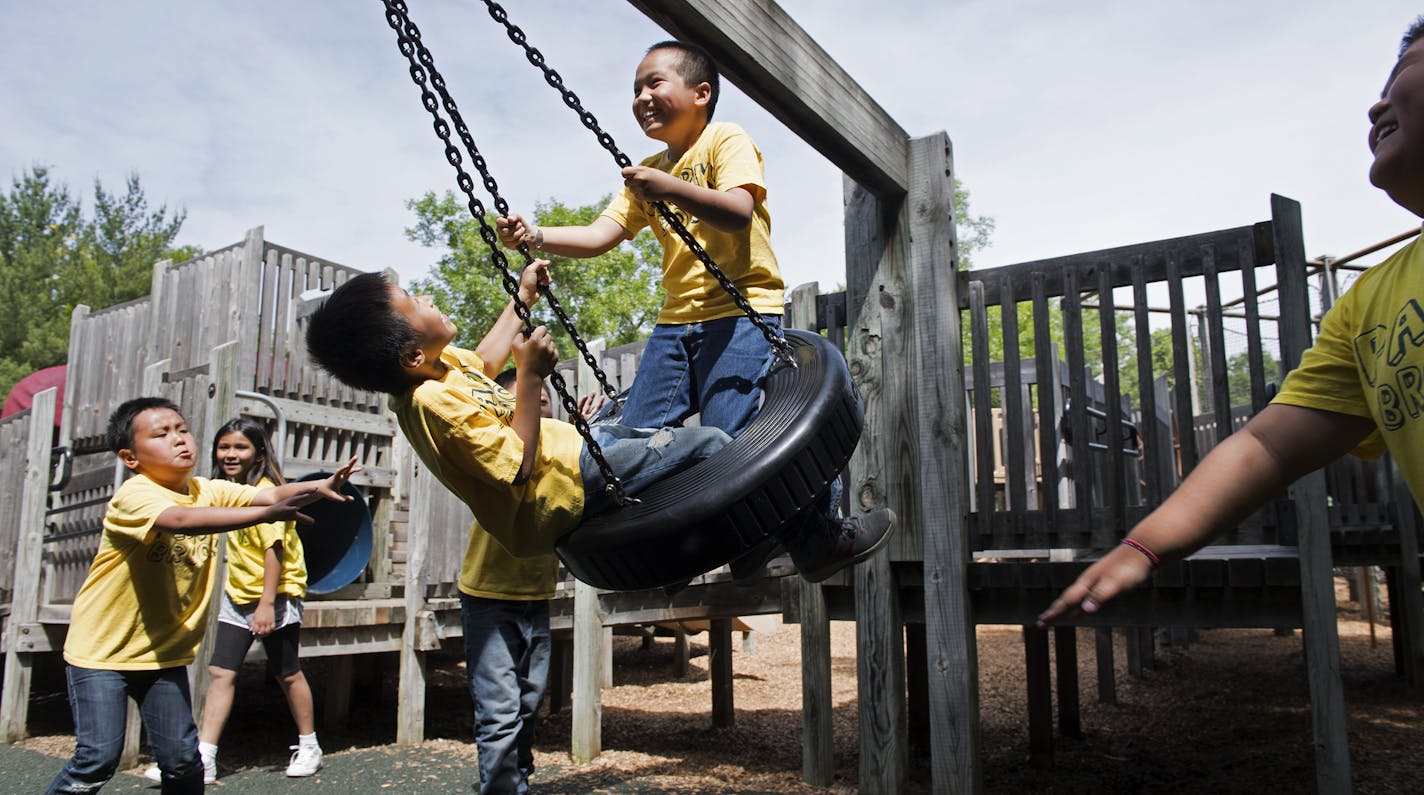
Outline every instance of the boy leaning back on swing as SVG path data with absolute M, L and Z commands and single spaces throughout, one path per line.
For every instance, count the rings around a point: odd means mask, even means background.
M 1364 273 L 1324 316 L 1318 337 L 1270 405 L 1214 449 L 1163 504 L 1135 526 L 1121 545 L 1088 568 L 1039 618 L 1040 627 L 1093 612 L 1123 592 L 1144 583 L 1159 562 L 1185 557 L 1231 527 L 1297 478 L 1349 452 L 1375 456 L 1387 449 L 1398 463 L 1417 504 L 1424 499 L 1424 419 L 1418 405 L 1418 373 L 1424 365 L 1424 348 L 1417 333 L 1424 315 L 1424 241 L 1417 240 Z M 1369 108 L 1370 181 L 1403 207 L 1424 218 L 1424 16 L 1410 26 L 1379 100 Z
M 375 273 L 355 276 L 336 289 L 311 317 L 305 337 L 309 353 L 319 366 L 351 387 L 385 392 L 403 433 L 425 466 L 472 510 L 479 525 L 518 558 L 553 552 L 556 541 L 583 519 L 614 506 L 601 471 L 575 426 L 539 416 L 543 379 L 553 373 L 558 354 L 545 326 L 525 333 L 512 299 L 473 351 L 452 346 L 457 329 L 428 296 L 413 296 Z M 710 427 L 639 428 L 600 422 L 589 430 L 630 497 L 650 484 L 709 457 L 730 441 L 725 431 Z M 804 521 L 791 521 L 778 537 L 805 578 L 819 580 L 869 555 L 883 541 L 889 526 L 833 518 L 824 512 L 808 512 Z M 537 259 L 522 272 L 516 294 L 528 306 L 538 301 L 540 284 L 548 284 L 547 261 Z M 512 353 L 518 370 L 512 394 L 493 381 Z

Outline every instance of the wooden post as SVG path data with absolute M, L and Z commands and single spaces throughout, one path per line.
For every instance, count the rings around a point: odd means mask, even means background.
M 1398 527 L 1401 560 L 1395 579 L 1396 588 L 1391 592 L 1399 601 L 1390 600 L 1390 612 L 1395 626 L 1402 627 L 1402 637 L 1397 638 L 1398 666 L 1404 676 L 1409 692 L 1417 696 L 1424 688 L 1424 597 L 1421 593 L 1420 551 L 1418 541 L 1418 515 L 1412 494 L 1395 469 L 1392 488 Z
M 1076 628 L 1072 626 L 1059 626 L 1054 628 L 1055 659 L 1058 693 L 1058 722 L 1060 735 L 1067 737 L 1081 738 L 1080 699 L 1078 676 L 1078 660 L 1076 640 Z
M 712 693 L 712 726 L 719 728 L 729 728 L 735 725 L 731 629 L 731 620 L 726 618 L 717 618 L 710 621 L 709 631 L 709 669 Z
M 574 676 L 572 705 L 573 721 L 571 732 L 571 756 L 575 762 L 589 762 L 601 753 L 601 670 L 603 631 L 603 617 L 599 608 L 597 590 L 592 586 L 578 580 L 575 585 L 573 630 L 574 634 Z
M 680 627 L 674 633 L 674 676 L 678 678 L 684 678 L 689 674 L 690 656 L 690 645 L 687 632 Z
M 798 576 L 795 585 L 799 605 L 802 669 L 802 704 L 803 781 L 814 786 L 828 787 L 834 782 L 834 766 L 832 718 L 830 628 L 824 592 L 821 585 L 809 582 Z M 788 328 L 813 329 L 818 325 L 815 312 L 818 284 L 814 282 L 794 288 L 784 321 Z
M 38 616 L 39 579 L 41 574 L 45 509 L 49 483 L 52 425 L 58 390 L 52 387 L 35 394 L 31 405 L 23 464 L 24 478 L 18 506 L 17 543 L 14 560 L 13 593 L 5 636 L 3 685 L 0 689 L 0 742 L 11 743 L 27 737 L 27 718 L 32 676 L 33 657 L 29 650 L 34 646 L 33 636 L 39 633 Z
M 1031 626 L 1023 626 L 1023 633 L 1025 648 L 1025 657 L 1030 749 L 1030 765 L 1035 768 L 1044 769 L 1052 767 L 1053 754 L 1052 699 L 1049 666 L 1049 648 L 1047 631 Z
M 1348 792 L 1352 787 L 1343 688 L 1339 672 L 1339 646 L 1324 472 L 1318 470 L 1298 480 L 1289 490 L 1298 518 L 1297 539 L 1301 579 L 1303 631 L 1312 704 L 1317 790 L 1322 793 Z M 1311 341 L 1310 306 L 1306 287 L 1304 250 L 1299 203 L 1272 194 L 1272 233 L 1280 294 L 1282 364 L 1289 369 L 1295 367 Z
M 325 725 L 331 727 L 347 725 L 350 714 L 351 699 L 354 668 L 352 655 L 337 655 L 326 658 L 327 662 L 326 674 L 324 680 L 324 695 L 323 718 Z
M 1116 704 L 1115 673 L 1112 632 L 1112 628 L 1100 627 L 1095 630 L 1097 668 L 1098 678 L 1098 702 L 1108 704 Z
M 404 595 L 405 610 L 402 647 L 399 654 L 398 718 L 397 745 L 415 745 L 423 741 L 427 678 L 425 654 L 418 649 L 419 619 L 425 608 L 428 551 L 434 513 L 432 507 L 434 489 L 440 488 L 433 475 L 422 466 L 417 466 L 411 487 L 410 520 L 407 537 L 407 554 Z
M 207 391 L 202 397 L 202 426 L 194 431 L 199 450 L 198 461 L 206 460 L 201 453 L 208 450 L 208 434 L 236 415 L 236 386 L 239 345 L 235 340 L 213 348 L 210 354 L 207 378 L 193 378 L 196 383 L 207 382 Z M 195 658 L 189 667 L 193 715 L 196 722 L 201 723 L 210 677 L 208 662 L 212 655 L 221 603 L 225 596 L 226 574 L 226 534 L 214 534 L 213 539 L 213 578 L 206 621 L 206 628 Z M 195 417 L 189 417 L 190 425 L 195 424 Z

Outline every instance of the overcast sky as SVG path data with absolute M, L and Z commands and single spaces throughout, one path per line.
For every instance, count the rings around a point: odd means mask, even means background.
M 1393 63 L 1401 33 L 1421 8 L 1402 1 L 1251 0 L 1033 2 L 1022 0 L 783 0 L 782 5 L 912 136 L 948 132 L 959 177 L 971 191 L 973 211 L 997 221 L 991 248 L 975 256 L 979 266 L 999 265 L 1252 223 L 1268 218 L 1272 191 L 1302 201 L 1308 255 L 1343 255 L 1419 224 L 1368 183 L 1367 113 Z M 439 254 L 406 241 L 407 199 L 454 184 L 378 2 L 165 1 L 0 2 L 0 176 L 18 177 L 34 164 L 46 165 L 90 206 L 94 178 L 119 191 L 127 173 L 139 173 L 149 199 L 189 213 L 179 241 L 214 248 L 239 241 L 249 227 L 263 225 L 268 240 L 360 269 L 395 268 L 405 280 L 424 275 Z M 475 0 L 411 0 L 411 11 L 508 200 L 522 210 L 552 196 L 571 204 L 592 203 L 619 185 L 615 164 Z M 646 46 L 666 35 L 628 4 L 614 0 L 509 0 L 508 12 L 635 161 L 656 150 L 634 125 L 630 109 L 632 73 Z M 840 172 L 730 86 L 717 116 L 743 125 L 765 152 L 774 242 L 789 286 L 819 279 L 826 290 L 843 281 Z

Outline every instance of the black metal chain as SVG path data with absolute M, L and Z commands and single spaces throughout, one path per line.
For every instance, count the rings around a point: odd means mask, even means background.
M 404 0 L 384 0 L 388 25 L 396 32 L 399 50 L 407 59 L 412 80 L 421 90 L 422 103 L 433 119 L 434 130 L 445 146 L 445 157 L 456 172 L 458 186 L 468 200 L 467 207 L 479 225 L 481 237 L 491 250 L 493 263 L 500 270 L 503 289 L 511 296 L 515 311 L 527 334 L 534 328 L 530 309 L 518 294 L 519 282 L 511 272 L 507 258 L 500 249 L 497 234 L 485 219 L 486 211 L 482 202 L 474 194 L 474 181 L 462 166 L 463 156 L 451 140 L 452 123 L 483 178 L 485 186 L 494 195 L 502 214 L 509 212 L 497 190 L 497 186 L 445 86 L 443 78 L 435 68 L 432 54 L 422 43 L 419 28 L 410 20 Z M 579 410 L 561 375 L 556 371 L 550 374 L 551 383 L 605 480 L 605 489 L 620 506 L 638 502 L 624 493 L 621 480 L 612 470 Z M 605 376 L 573 329 L 571 322 L 546 288 L 541 288 L 540 293 L 550 300 L 550 304 L 593 367 L 607 393 L 613 395 Z M 527 264 L 530 259 L 527 247 L 521 246 Z M 451 119 L 447 121 L 440 113 L 442 106 Z M 439 101 L 429 86 L 434 86 L 440 95 Z
M 584 108 L 576 94 L 566 86 L 560 74 L 547 65 L 544 55 L 529 44 L 523 30 L 509 21 L 507 11 L 493 0 L 483 0 L 491 17 L 505 27 L 508 37 L 524 50 L 528 61 L 543 72 L 545 82 L 561 94 L 564 104 L 576 113 L 584 126 L 594 133 L 601 146 L 612 155 L 618 166 L 625 168 L 633 165 L 631 159 L 621 151 L 609 133 L 601 128 L 594 114 Z M 742 293 L 698 243 L 675 213 L 662 201 L 653 201 L 652 205 L 668 227 L 678 236 L 730 296 L 734 303 L 762 333 L 780 359 L 795 367 L 795 363 L 789 344 L 782 335 L 770 327 L 759 312 L 753 308 Z

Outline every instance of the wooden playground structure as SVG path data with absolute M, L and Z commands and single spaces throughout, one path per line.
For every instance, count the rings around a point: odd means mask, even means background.
M 1051 764 L 1055 679 L 1060 733 L 1077 731 L 1076 627 L 1036 630 L 1032 620 L 1096 553 L 1111 548 L 1218 442 L 1269 400 L 1271 389 L 1310 343 L 1314 319 L 1298 204 L 1272 196 L 1269 218 L 1241 227 L 985 270 L 959 271 L 953 219 L 953 161 L 946 133 L 910 137 L 773 3 L 632 0 L 667 31 L 709 47 L 726 76 L 845 172 L 846 291 L 822 296 L 814 284 L 797 288 L 787 306 L 786 325 L 823 331 L 842 346 L 867 410 L 864 436 L 846 474 L 851 509 L 892 506 L 901 520 L 888 551 L 817 586 L 790 575 L 783 560 L 749 588 L 714 570 L 671 599 L 659 592 L 601 592 L 570 580 L 555 603 L 554 627 L 562 636 L 550 693 L 557 704 L 572 692 L 575 759 L 595 756 L 608 632 L 620 627 L 697 620 L 711 627 L 714 724 L 735 720 L 730 658 L 735 618 L 776 612 L 801 626 L 803 664 L 803 778 L 814 785 L 832 783 L 829 621 L 856 620 L 862 793 L 903 791 L 912 732 L 928 750 L 934 792 L 980 791 L 976 624 L 1023 625 L 1034 762 Z M 103 423 L 113 405 L 140 394 L 164 393 L 182 405 L 201 444 L 219 422 L 240 413 L 280 423 L 286 470 L 295 478 L 357 455 L 370 513 L 372 552 L 357 581 L 308 601 L 303 654 L 332 659 L 326 719 L 343 716 L 357 667 L 377 653 L 399 654 L 398 742 L 422 740 L 425 653 L 460 640 L 457 576 L 471 517 L 411 456 L 380 396 L 347 388 L 309 366 L 301 340 L 305 319 L 324 294 L 358 271 L 266 241 L 259 226 L 237 244 L 183 263 L 157 263 L 149 297 L 73 317 L 65 394 L 41 393 L 30 411 L 0 421 L 0 605 L 5 619 L 0 741 L 24 737 L 31 669 L 56 657 L 67 629 L 68 608 L 95 551 L 104 504 L 116 485 L 113 457 L 102 449 Z M 1424 684 L 1424 623 L 1415 507 L 1387 462 L 1343 461 L 1308 477 L 1203 554 L 1157 571 L 1151 584 L 1078 623 L 1097 632 L 1099 692 L 1111 693 L 1113 639 L 1125 637 L 1129 661 L 1150 657 L 1155 627 L 1303 627 L 1312 708 L 1318 790 L 1348 792 L 1350 777 L 1335 622 L 1333 566 L 1376 565 L 1388 571 L 1397 668 L 1411 690 Z M 1245 337 L 1245 403 L 1232 400 L 1227 334 Z M 637 350 L 601 351 L 602 366 L 619 386 L 634 373 Z M 1154 366 L 1152 330 L 1170 328 L 1171 365 Z M 63 423 L 52 440 L 50 400 L 63 402 Z M 565 377 L 583 393 L 590 383 L 572 362 Z M 66 449 L 62 487 L 52 451 Z M 1032 333 L 1033 356 L 1020 356 L 1021 339 Z M 1269 313 L 1258 300 L 1269 288 L 1277 297 Z

